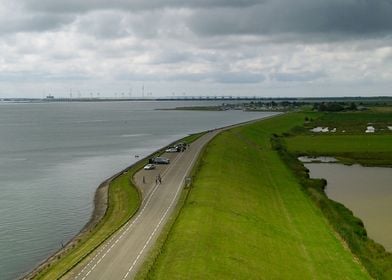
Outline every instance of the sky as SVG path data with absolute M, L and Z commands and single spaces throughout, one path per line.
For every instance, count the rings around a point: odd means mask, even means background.
M 263 97 L 326 96 L 392 96 L 392 0 L 155 0 L 60 0 L 0 0 L 0 97 L 41 97 L 51 94 L 57 97 L 110 97 L 171 96 L 259 96 Z

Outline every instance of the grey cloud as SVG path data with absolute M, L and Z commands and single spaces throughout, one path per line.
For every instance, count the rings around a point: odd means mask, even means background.
M 174 12 L 165 10 L 161 11 L 153 10 L 153 11 L 134 13 L 129 13 L 125 11 L 105 10 L 95 10 L 77 16 L 77 20 L 73 24 L 79 32 L 88 34 L 101 39 L 106 39 L 120 38 L 132 36 L 142 38 L 149 38 L 168 37 L 173 38 L 178 37 L 182 37 L 184 28 L 183 17 Z
M 290 34 L 305 34 L 310 36 L 313 34 L 323 34 L 327 36 L 335 35 L 344 36 L 365 36 L 371 34 L 390 34 L 392 30 L 392 5 L 390 1 L 384 0 L 331 0 L 327 1 L 317 0 L 301 0 L 297 1 L 279 0 L 270 0 L 256 6 L 233 9 L 234 8 L 204 10 L 194 13 L 189 22 L 190 28 L 199 35 L 211 36 L 216 35 L 245 34 L 263 35 Z
M 56 81 L 63 81 L 86 80 L 90 79 L 88 76 L 82 73 L 53 73 L 46 71 L 20 71 L 14 72 L 8 71 L 0 72 L 0 82 L 18 82 L 16 83 L 25 82 L 33 82 Z
M 247 72 L 228 72 L 226 73 L 219 73 L 214 75 L 213 78 L 215 82 L 222 83 L 244 84 L 251 83 L 257 83 L 261 82 L 265 80 L 264 76 L 260 74 L 251 73 Z
M 61 15 L 39 14 L 34 15 L 26 15 L 3 18 L 0 19 L 0 33 L 5 34 L 9 33 L 22 32 L 38 32 L 56 29 L 69 23 L 73 21 L 74 17 L 70 15 Z
M 154 81 L 158 80 L 165 81 L 176 81 L 199 82 L 208 82 L 226 84 L 251 84 L 263 82 L 265 79 L 264 75 L 260 73 L 254 73 L 245 71 L 243 72 L 208 72 L 198 73 L 168 74 L 156 74 L 126 73 L 122 73 L 116 76 L 119 80 L 140 81 Z
M 49 0 L 2 0 L 1 3 L 17 3 L 5 9 L 0 6 L 0 60 L 6 72 L 0 73 L 0 85 L 10 82 L 17 92 L 18 82 L 27 81 L 37 85 L 45 86 L 46 82 L 67 85 L 70 80 L 81 80 L 93 88 L 97 82 L 107 83 L 156 82 L 160 91 L 165 89 L 161 84 L 167 84 L 200 85 L 225 88 L 229 91 L 235 88 L 240 92 L 247 87 L 259 90 L 260 86 L 278 85 L 287 88 L 301 84 L 307 85 L 346 82 L 358 83 L 366 77 L 375 81 L 391 81 L 390 71 L 392 32 L 392 6 L 390 1 L 380 0 L 203 0 L 196 1 L 172 0 L 71 0 L 67 1 Z M 269 82 L 262 83 L 267 77 Z
M 144 81 L 142 82 L 151 81 L 155 81 L 162 80 L 162 78 L 157 74 L 139 73 L 122 71 L 118 73 L 115 73 L 115 75 L 114 75 L 117 80 L 124 81 Z
M 61 1 L 47 0 L 24 0 L 24 6 L 29 10 L 49 12 L 66 13 L 81 13 L 96 10 L 111 10 L 116 9 L 133 11 L 162 9 L 169 8 L 203 8 L 226 7 L 241 7 L 254 5 L 260 2 L 260 0 L 195 0 L 190 1 L 176 0 L 157 0 L 153 1 L 139 0 L 115 0 L 111 1 L 103 0 L 82 0 L 84 1 L 76 0 Z
M 171 76 L 169 80 L 180 80 L 198 82 L 200 81 L 227 84 L 248 84 L 259 83 L 265 80 L 265 76 L 259 73 L 254 73 L 243 71 L 245 72 L 217 72 L 195 73 L 179 74 L 175 76 Z
M 196 0 L 192 1 L 174 0 L 158 0 L 154 1 L 136 0 L 117 0 L 113 1 L 99 0 L 73 0 L 65 1 L 43 0 L 25 0 L 20 2 L 31 21 L 27 19 L 20 21 L 19 26 L 8 25 L 14 30 L 21 29 L 28 31 L 49 29 L 71 21 L 76 14 L 87 18 L 82 28 L 99 37 L 116 37 L 127 36 L 130 32 L 141 37 L 152 37 L 164 34 L 170 37 L 178 25 L 183 25 L 200 37 L 209 36 L 223 36 L 232 35 L 283 36 L 289 41 L 298 40 L 326 40 L 346 39 L 353 36 L 360 37 L 382 36 L 391 34 L 392 28 L 392 2 L 388 0 L 301 0 L 294 1 L 286 0 Z M 168 10 L 180 12 L 183 8 L 188 11 L 185 16 L 174 13 L 167 15 Z M 102 18 L 94 18 L 94 12 L 102 12 Z M 112 14 L 111 20 L 107 14 Z
M 307 82 L 317 80 L 321 78 L 326 76 L 327 75 L 323 72 L 317 71 L 319 72 L 304 72 L 284 73 L 284 72 L 272 74 L 271 77 L 274 80 L 281 82 Z
M 130 31 L 128 26 L 126 17 L 122 14 L 117 12 L 109 11 L 104 11 L 97 13 L 91 13 L 86 16 L 80 17 L 74 22 L 80 32 L 86 33 L 98 38 L 105 38 L 109 39 L 114 38 L 125 37 L 130 35 Z
M 168 50 L 166 51 L 162 51 L 158 54 L 154 58 L 151 63 L 154 64 L 170 64 L 183 62 L 187 61 L 188 62 L 192 61 L 194 55 L 189 52 L 178 51 L 172 50 Z

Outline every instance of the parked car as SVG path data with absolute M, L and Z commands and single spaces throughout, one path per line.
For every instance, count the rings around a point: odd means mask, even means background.
M 155 169 L 156 166 L 153 164 L 150 163 L 144 166 L 144 170 L 151 170 Z
M 182 152 L 186 150 L 187 144 L 182 142 L 178 143 L 175 145 L 175 149 L 176 148 L 178 152 Z
M 153 163 L 158 164 L 168 164 L 170 163 L 170 159 L 162 157 L 157 157 L 153 159 Z
M 170 147 L 166 149 L 165 152 L 172 153 L 178 152 L 179 150 L 175 147 Z

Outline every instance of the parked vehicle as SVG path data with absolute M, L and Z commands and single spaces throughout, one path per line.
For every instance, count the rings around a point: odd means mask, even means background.
M 156 168 L 157 167 L 153 164 L 150 163 L 144 166 L 144 170 L 152 170 Z
M 175 145 L 175 149 L 176 148 L 178 152 L 182 152 L 186 150 L 187 144 L 182 142 L 178 143 Z
M 157 157 L 153 159 L 153 163 L 158 164 L 168 164 L 170 163 L 170 159 L 162 157 Z
M 172 153 L 178 152 L 179 151 L 178 148 L 174 147 L 170 147 L 166 149 L 165 152 Z

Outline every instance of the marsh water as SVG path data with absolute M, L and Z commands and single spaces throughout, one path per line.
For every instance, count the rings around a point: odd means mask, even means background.
M 326 193 L 330 198 L 343 204 L 348 208 L 353 211 L 354 215 L 360 218 L 364 223 L 369 237 L 381 244 L 389 251 L 392 251 L 392 168 L 370 167 L 365 167 L 358 165 L 347 166 L 342 164 L 330 163 L 308 163 L 304 165 L 310 170 L 310 176 L 313 178 L 323 178 L 327 180 Z
M 28 271 L 58 249 L 80 231 L 91 215 L 95 190 L 101 181 L 136 161 L 135 155 L 142 157 L 171 142 L 188 134 L 272 115 L 275 113 L 254 113 L 238 111 L 212 112 L 182 111 L 159 111 L 154 109 L 198 105 L 218 105 L 211 102 L 119 102 L 12 104 L 0 102 L 0 280 L 15 279 Z

